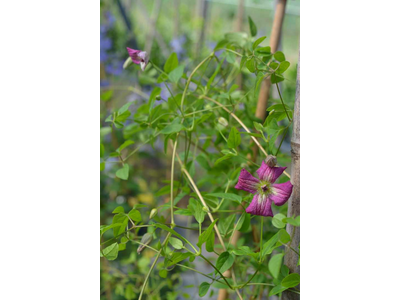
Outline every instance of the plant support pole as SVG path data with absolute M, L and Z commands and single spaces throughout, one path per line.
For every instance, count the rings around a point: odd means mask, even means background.
M 291 141 L 292 153 L 291 176 L 291 181 L 293 185 L 293 191 L 288 203 L 288 217 L 296 217 L 300 215 L 300 52 L 299 54 L 299 58 L 297 74 L 297 82 L 295 103 L 293 121 L 293 131 Z M 287 247 L 285 255 L 285 264 L 289 267 L 290 273 L 297 272 L 295 273 L 300 273 L 300 268 L 298 265 L 299 256 L 295 252 L 288 248 Z M 294 249 L 298 249 L 300 242 L 300 227 L 295 227 L 287 223 L 286 231 L 291 235 L 291 242 L 290 246 Z M 296 300 L 300 299 L 300 295 L 289 291 L 284 291 L 283 294 L 282 300 Z

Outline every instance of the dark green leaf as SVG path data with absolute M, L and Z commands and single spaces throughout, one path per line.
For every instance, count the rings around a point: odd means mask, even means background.
M 210 237 L 207 239 L 206 244 L 206 250 L 211 253 L 212 252 L 214 251 L 215 235 L 214 231 L 212 231 Z
M 223 273 L 229 269 L 230 269 L 234 262 L 234 256 L 229 253 L 230 252 L 224 251 L 226 252 L 221 253 L 216 262 L 216 268 L 221 272 L 219 273 Z
M 287 289 L 288 289 L 288 288 L 280 286 L 279 284 L 278 286 L 276 286 L 272 289 L 271 290 L 269 293 L 269 296 L 272 296 L 278 294 Z
M 218 219 L 215 219 L 203 233 L 199 236 L 199 240 L 197 244 L 197 245 L 200 249 L 203 243 L 204 244 L 210 237 L 211 239 L 211 234 L 213 231 L 214 226 Z
M 249 25 L 250 29 L 251 36 L 253 37 L 257 35 L 257 28 L 255 24 L 250 16 L 248 16 Z
M 236 148 L 240 145 L 241 141 L 241 137 L 239 131 L 234 127 L 232 127 L 229 135 L 228 142 L 228 147 L 231 148 Z
M 129 218 L 135 222 L 139 222 L 143 220 L 142 219 L 140 211 L 136 210 L 137 209 L 132 209 L 128 214 Z
M 288 61 L 285 61 L 281 62 L 279 67 L 277 71 L 277 72 L 281 74 L 283 73 L 289 68 L 290 64 Z
M 300 282 L 300 275 L 297 273 L 292 273 L 287 276 L 282 280 L 281 285 L 284 287 L 289 288 L 297 286 Z
M 186 128 L 181 124 L 180 124 L 173 123 L 168 125 L 163 129 L 162 128 L 161 133 L 165 134 L 169 134 L 176 133 Z
M 204 282 L 199 286 L 199 296 L 202 297 L 206 295 L 209 289 L 210 285 L 210 283 Z

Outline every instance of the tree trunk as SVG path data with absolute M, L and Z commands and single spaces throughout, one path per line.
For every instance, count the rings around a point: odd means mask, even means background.
M 300 52 L 298 66 L 296 95 L 293 120 L 293 131 L 291 140 L 292 152 L 291 177 L 291 181 L 293 185 L 293 191 L 288 203 L 288 217 L 294 216 L 295 217 L 300 215 Z M 285 256 L 285 264 L 289 267 L 290 273 L 297 272 L 295 273 L 300 273 L 300 266 L 297 265 L 298 261 L 298 255 L 292 250 L 287 248 Z M 300 243 L 300 227 L 295 227 L 287 223 L 286 231 L 291 235 L 292 240 L 290 246 L 297 251 Z M 291 292 L 285 291 L 282 298 L 284 300 L 300 299 L 300 295 Z

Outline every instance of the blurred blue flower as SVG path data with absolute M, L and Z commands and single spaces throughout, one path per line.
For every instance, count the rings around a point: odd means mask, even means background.
M 183 46 L 186 41 L 186 36 L 182 35 L 182 36 L 173 39 L 170 43 L 173 53 L 174 52 L 177 54 L 178 58 L 181 58 L 185 53 L 186 52 Z

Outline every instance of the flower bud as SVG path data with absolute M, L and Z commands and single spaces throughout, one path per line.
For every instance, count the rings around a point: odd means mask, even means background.
M 276 156 L 270 155 L 269 154 L 265 160 L 265 162 L 269 167 L 273 167 L 276 166 L 277 162 Z
M 218 123 L 223 126 L 226 127 L 228 126 L 228 121 L 223 117 L 219 117 L 218 119 Z
M 209 207 L 203 207 L 202 209 L 204 212 L 209 213 L 210 212 L 208 208 Z
M 158 211 L 156 208 L 153 208 L 150 213 L 149 219 L 150 217 L 150 219 L 156 216 Z
M 212 109 L 212 106 L 210 104 L 206 104 L 208 105 L 205 105 L 205 109 L 210 110 Z
M 155 98 L 155 100 L 161 100 L 161 96 L 159 95 L 158 94 Z
M 141 240 L 141 242 L 142 244 L 138 247 L 137 252 L 139 255 L 144 248 L 145 248 L 145 245 L 147 245 L 151 242 L 153 238 L 153 234 L 151 233 L 147 233 L 145 234 L 144 234 Z

